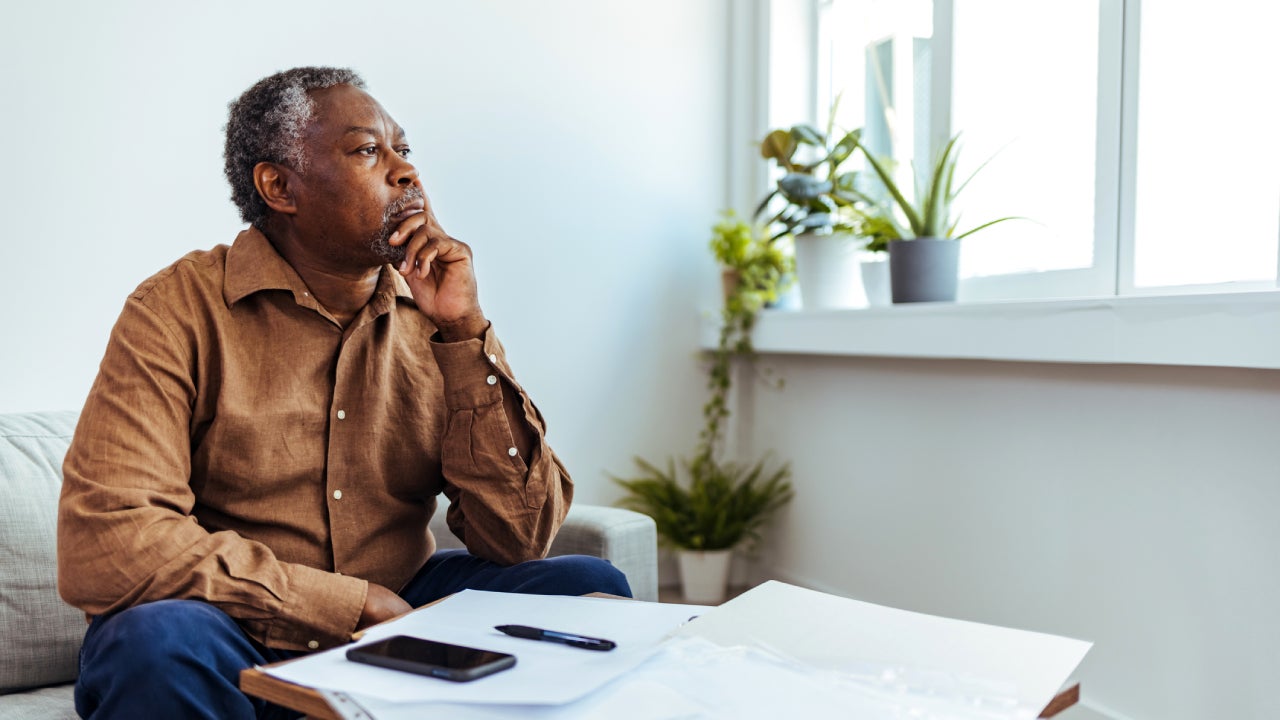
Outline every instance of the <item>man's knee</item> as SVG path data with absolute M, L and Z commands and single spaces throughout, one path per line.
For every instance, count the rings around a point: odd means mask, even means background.
M 91 642 L 96 654 L 112 656 L 114 664 L 127 657 L 128 663 L 116 664 L 116 668 L 143 671 L 194 655 L 209 657 L 208 645 L 239 641 L 240 632 L 234 622 L 217 608 L 203 602 L 187 600 L 163 600 L 133 607 L 97 621 L 101 624 Z
M 184 600 L 164 600 L 144 604 L 95 620 L 85 638 L 75 696 L 77 712 L 84 718 L 100 713 L 113 717 L 139 716 L 145 707 L 164 717 L 213 718 L 253 717 L 264 702 L 251 700 L 238 691 L 238 671 L 261 661 L 261 655 L 231 618 L 216 608 L 203 602 Z
M 632 593 L 624 573 L 607 561 L 597 557 L 582 555 L 569 555 L 548 559 L 548 565 L 556 568 L 557 582 L 563 585 L 565 589 L 558 594 L 573 595 L 582 595 L 594 592 L 606 593 L 626 597 L 632 597 Z

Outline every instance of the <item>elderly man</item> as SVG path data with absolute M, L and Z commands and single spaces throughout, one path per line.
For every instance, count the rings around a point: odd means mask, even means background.
M 465 588 L 547 594 L 630 593 L 625 578 L 604 561 L 582 557 L 543 559 L 573 495 L 571 480 L 545 440 L 542 416 L 513 377 L 498 339 L 479 306 L 471 248 L 443 232 L 423 191 L 404 132 L 349 69 L 297 68 L 261 80 L 230 105 L 224 167 L 235 203 L 249 225 L 229 246 L 193 252 L 145 282 L 129 297 L 114 330 L 66 459 L 58 529 L 59 589 L 66 600 L 91 615 L 75 695 L 81 717 L 247 718 L 283 712 L 238 692 L 240 669 L 349 641 L 352 632 Z M 427 525 L 441 491 L 450 499 L 447 522 L 469 550 L 437 552 Z

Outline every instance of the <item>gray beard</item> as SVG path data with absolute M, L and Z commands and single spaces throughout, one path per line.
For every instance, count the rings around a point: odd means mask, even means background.
M 397 267 L 403 262 L 406 256 L 407 243 L 397 246 L 391 246 L 388 240 L 399 224 L 392 219 L 397 215 L 405 210 L 417 200 L 423 199 L 424 195 L 418 187 L 414 186 L 409 188 L 403 197 L 387 206 L 384 210 L 382 224 L 379 230 L 374 233 L 370 240 L 369 247 L 378 258 Z

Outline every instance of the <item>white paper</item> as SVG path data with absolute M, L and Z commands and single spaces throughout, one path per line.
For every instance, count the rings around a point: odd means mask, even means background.
M 1050 702 L 1091 647 L 1091 642 L 910 612 L 843 598 L 774 581 L 764 584 L 705 614 L 674 633 L 678 637 L 704 639 L 724 648 L 752 647 L 811 671 L 811 677 L 823 677 L 829 686 L 846 686 L 853 692 L 882 704 L 882 714 L 867 717 L 932 717 L 1035 718 Z
M 628 676 L 567 705 L 500 705 L 441 703 L 395 703 L 357 694 L 350 696 L 366 712 L 366 718 L 377 720 L 421 720 L 425 718 L 447 718 L 451 720 L 589 720 L 683 720 L 704 717 L 702 705 L 667 686 L 638 677 Z
M 352 676 L 345 678 L 348 698 L 377 720 L 418 720 L 425 717 L 489 720 L 508 718 L 559 720 L 706 720 L 789 717 L 855 717 L 861 720 L 1031 720 L 1048 704 L 1090 647 L 1088 642 L 925 615 L 859 602 L 771 581 L 717 608 L 578 598 L 554 598 L 467 593 L 414 616 L 377 630 L 376 637 L 403 633 L 500 650 L 525 647 L 520 663 L 546 662 L 551 671 L 544 679 L 521 682 L 567 685 L 612 653 L 597 653 L 484 633 L 484 628 L 508 622 L 578 632 L 630 644 L 631 657 L 586 682 L 594 686 L 562 705 L 499 698 L 496 692 L 461 700 L 436 695 L 428 701 L 393 700 L 406 695 Z M 398 685 L 424 684 L 435 690 L 448 683 L 344 663 L 326 672 L 349 673 L 354 668 L 376 672 Z M 528 646 L 574 652 L 565 656 L 535 661 Z M 309 669 L 295 680 L 273 669 L 270 674 L 314 687 L 316 678 Z M 477 689 L 522 667 L 468 684 Z M 477 631 L 478 615 L 498 611 L 500 618 L 486 617 Z M 659 644 L 664 627 L 673 632 Z M 509 644 L 479 643 L 492 638 Z
M 393 702 L 437 702 L 535 705 L 567 703 L 586 694 L 639 665 L 656 652 L 662 639 L 692 616 L 707 611 L 706 607 L 596 598 L 512 594 L 466 590 L 436 604 L 370 630 L 360 644 L 400 634 L 512 654 L 518 658 L 515 667 L 472 682 L 458 683 L 350 662 L 344 657 L 349 645 L 262 670 L 274 677 L 297 684 Z M 561 644 L 512 638 L 492 628 L 504 624 L 519 624 L 614 640 L 618 648 L 607 652 L 586 650 Z
M 597 720 L 741 720 L 745 718 L 856 718 L 860 720 L 1005 720 L 1008 708 L 938 704 L 927 710 L 915 698 L 887 695 L 876 688 L 853 683 L 832 673 L 799 666 L 757 648 L 741 646 L 723 647 L 701 638 L 672 638 L 660 651 L 636 669 L 580 699 L 562 706 L 472 705 L 424 703 L 391 703 L 373 698 L 355 696 L 361 707 L 376 720 L 417 720 L 442 716 L 454 720 Z

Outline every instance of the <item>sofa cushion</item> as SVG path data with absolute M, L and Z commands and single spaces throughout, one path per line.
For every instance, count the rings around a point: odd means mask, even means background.
M 77 676 L 78 652 L 86 626 L 84 614 L 62 602 L 56 591 L 56 512 L 62 476 L 61 466 L 77 420 L 76 412 L 43 412 L 0 415 L 0 604 L 0 693 L 71 681 Z
M 0 718 L 7 720 L 76 720 L 78 716 L 74 709 L 74 685 L 61 685 L 6 695 L 0 695 Z

